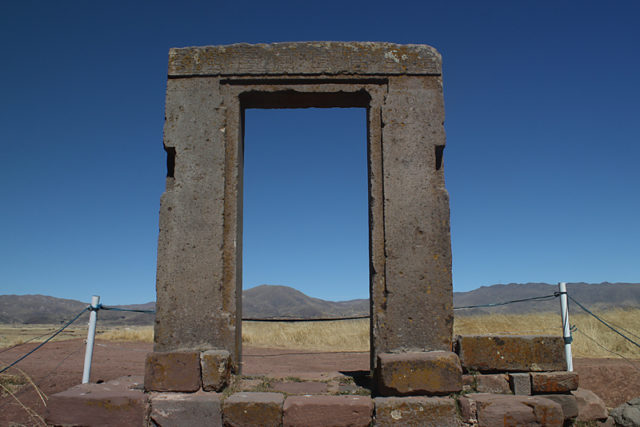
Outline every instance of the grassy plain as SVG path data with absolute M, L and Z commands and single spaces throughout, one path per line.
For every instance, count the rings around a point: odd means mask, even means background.
M 369 319 L 343 321 L 286 323 L 282 322 L 243 322 L 243 343 L 257 347 L 294 348 L 320 350 L 347 351 L 369 351 Z M 454 323 L 454 334 L 469 335 L 473 334 L 562 335 L 562 328 L 559 313 L 536 313 L 534 314 L 510 315 L 498 314 L 470 316 L 457 316 Z M 575 357 L 616 357 L 611 351 L 628 358 L 640 359 L 640 349 L 618 335 L 587 314 L 574 314 L 570 316 L 571 324 L 577 327 L 573 334 L 574 340 L 572 348 Z M 0 325 L 0 348 L 18 344 L 40 335 L 44 335 L 32 342 L 38 342 L 44 340 L 60 326 L 54 325 Z M 597 313 L 616 328 L 636 342 L 640 342 L 640 309 L 634 310 L 616 310 Z M 130 327 L 99 328 L 96 338 L 103 340 L 153 342 L 153 327 L 149 326 Z M 85 324 L 77 327 L 70 327 L 54 339 L 61 340 L 86 337 L 87 330 Z

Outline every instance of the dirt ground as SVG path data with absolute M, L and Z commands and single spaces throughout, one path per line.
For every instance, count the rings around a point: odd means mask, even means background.
M 330 352 L 314 352 L 302 350 L 269 349 L 245 347 L 243 358 L 243 375 L 252 376 L 266 375 L 277 378 L 294 377 L 306 379 L 319 379 L 337 372 L 349 373 L 369 371 L 369 352 L 360 353 Z M 48 396 L 67 389 L 81 381 L 84 357 L 84 342 L 80 339 L 49 343 L 16 366 L 30 377 L 44 395 Z M 640 359 L 631 363 L 621 359 L 575 359 L 573 368 L 580 374 L 580 386 L 593 391 L 601 397 L 609 407 L 614 407 L 640 395 Z M 122 343 L 97 340 L 95 345 L 91 382 L 105 381 L 126 375 L 144 375 L 144 361 L 146 353 L 152 350 L 152 344 L 142 343 Z M 5 393 L 0 397 L 0 426 L 24 426 L 44 425 L 36 416 L 44 417 L 46 398 L 39 397 L 33 386 L 26 384 L 15 393 L 15 398 Z M 11 362 L 35 347 L 35 344 L 25 344 L 10 350 L 0 350 L 0 362 L 4 364 Z M 29 410 L 35 412 L 30 415 Z

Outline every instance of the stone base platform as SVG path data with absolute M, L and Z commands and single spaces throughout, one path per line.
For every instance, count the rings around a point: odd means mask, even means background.
M 590 422 L 592 426 L 604 425 L 607 414 L 604 404 L 592 393 L 582 390 L 537 394 L 529 379 L 530 395 L 516 395 L 510 387 L 507 374 L 500 374 L 464 376 L 464 392 L 445 396 L 411 396 L 373 397 L 370 393 L 371 378 L 367 371 L 347 374 L 329 373 L 281 377 L 255 376 L 232 376 L 229 386 L 221 393 L 201 390 L 191 393 L 142 392 L 141 377 L 123 378 L 105 383 L 81 385 L 50 397 L 47 421 L 49 425 L 78 426 L 208 426 L 249 426 L 253 425 L 274 426 L 400 426 L 465 426 L 540 425 L 555 426 L 570 425 L 575 420 Z M 547 383 L 555 387 L 559 383 L 572 385 L 573 374 L 556 372 L 548 374 Z M 493 389 L 491 393 L 479 391 Z M 540 374 L 523 374 L 529 376 Z

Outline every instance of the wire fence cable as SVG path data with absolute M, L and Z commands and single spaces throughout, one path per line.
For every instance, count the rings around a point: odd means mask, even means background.
M 569 295 L 568 294 L 569 299 L 577 305 L 583 310 L 595 318 L 604 325 L 623 338 L 639 348 L 640 348 L 640 344 L 639 344 L 620 332 L 608 323 L 598 316 L 591 311 L 579 302 Z
M 84 313 L 89 310 L 89 307 L 86 307 L 72 319 L 69 321 L 48 338 L 33 349 L 12 363 L 0 370 L 0 375 L 6 371 L 36 351 L 50 341 L 56 336 L 78 319 Z
M 502 302 L 476 305 L 456 307 L 453 308 L 454 310 L 463 309 L 484 308 L 500 306 L 510 304 L 523 302 L 530 301 L 538 301 L 549 300 L 560 296 L 560 292 L 554 292 L 553 294 L 542 296 L 519 299 Z

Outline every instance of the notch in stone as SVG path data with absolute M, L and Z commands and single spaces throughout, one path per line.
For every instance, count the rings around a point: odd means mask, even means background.
M 437 172 L 441 169 L 443 157 L 443 153 L 445 146 L 443 145 L 436 145 L 434 146 L 435 152 L 435 166 Z
M 167 178 L 174 178 L 175 162 L 176 152 L 175 147 L 167 147 L 165 146 L 164 148 L 167 154 Z

